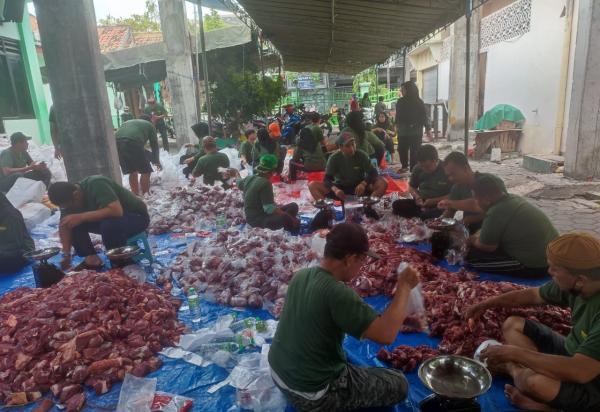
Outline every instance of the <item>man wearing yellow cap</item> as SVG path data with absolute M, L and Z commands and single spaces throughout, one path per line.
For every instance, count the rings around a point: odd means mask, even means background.
M 244 201 L 244 210 L 247 223 L 253 227 L 260 227 L 275 230 L 283 228 L 287 231 L 292 232 L 297 232 L 301 222 L 296 218 L 299 210 L 297 203 L 290 203 L 280 207 L 276 205 L 274 198 L 273 186 L 270 180 L 277 168 L 278 162 L 276 157 L 271 154 L 261 156 L 258 166 L 254 168 L 254 174 L 243 179 L 237 181 L 238 188 L 243 191 Z
M 468 319 L 477 319 L 489 308 L 515 309 L 521 307 L 550 304 L 570 308 L 572 312 L 572 329 L 566 338 L 536 321 L 512 315 L 504 322 L 503 329 L 504 345 L 488 347 L 482 354 L 482 359 L 486 360 L 491 368 L 508 373 L 514 379 L 514 385 L 505 385 L 505 394 L 517 407 L 528 410 L 545 411 L 555 410 L 585 412 L 600 411 L 600 240 L 586 233 L 573 233 L 559 237 L 547 246 L 547 257 L 552 280 L 540 287 L 514 291 L 491 298 L 468 309 L 467 314 Z

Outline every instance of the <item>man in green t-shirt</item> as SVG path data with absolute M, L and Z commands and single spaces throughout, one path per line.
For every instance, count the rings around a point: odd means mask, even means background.
M 97 269 L 103 266 L 102 260 L 98 257 L 90 238 L 89 233 L 101 234 L 104 247 L 108 250 L 125 246 L 127 239 L 146 230 L 149 224 L 149 217 L 146 205 L 141 199 L 112 180 L 103 176 L 97 175 L 88 177 L 75 184 L 67 182 L 58 182 L 51 185 L 48 190 L 48 195 L 51 202 L 61 208 L 61 216 L 59 231 L 63 252 L 62 267 L 66 269 L 71 266 L 71 250 L 73 246 L 79 256 L 84 257 L 84 261 L 78 266 L 79 269 L 86 268 Z
M 14 132 L 10 138 L 11 146 L 0 153 L 0 192 L 8 192 L 13 186 L 17 179 L 21 177 L 43 182 L 47 188 L 49 184 L 52 176 L 45 162 L 34 162 L 27 151 L 28 147 L 28 142 L 31 138 L 20 132 Z
M 289 180 L 293 182 L 297 179 L 297 175 L 298 171 L 313 172 L 321 171 L 325 170 L 326 163 L 326 159 L 322 149 L 322 132 L 320 138 L 316 137 L 310 127 L 303 127 L 300 131 L 297 141 L 297 145 L 295 149 L 291 160 L 289 163 Z
M 348 196 L 371 196 L 380 197 L 384 195 L 387 188 L 387 181 L 379 176 L 377 170 L 372 164 L 367 154 L 357 148 L 355 138 L 351 133 L 342 132 L 336 142 L 340 149 L 331 156 L 327 162 L 324 182 L 311 182 L 308 189 L 315 200 L 320 200 L 327 197 L 343 200 Z
M 362 112 L 356 111 L 348 114 L 346 121 L 347 121 L 347 127 L 342 130 L 340 134 L 345 132 L 350 133 L 354 136 L 356 143 L 357 149 L 366 152 L 370 159 L 375 159 L 379 165 L 385 154 L 385 145 L 376 135 L 369 130 L 367 130 L 364 121 Z
M 4 194 L 0 192 L 0 274 L 11 274 L 19 270 L 27 264 L 27 260 L 24 256 L 26 253 L 31 252 L 35 249 L 34 242 L 28 232 L 22 215 L 8 200 Z
M 301 270 L 294 275 L 287 290 L 286 299 L 268 357 L 272 379 L 298 411 L 332 411 L 391 406 L 399 403 L 407 396 L 408 382 L 399 370 L 373 367 L 359 367 L 348 363 L 342 345 L 346 334 L 358 339 L 368 339 L 381 344 L 389 345 L 394 343 L 405 318 L 410 292 L 419 282 L 419 274 L 410 267 L 398 275 L 396 290 L 391 302 L 382 314 L 378 314 L 350 288 L 347 284 L 357 277 L 368 256 L 377 257 L 369 251 L 368 236 L 361 226 L 350 223 L 343 223 L 336 226 L 328 233 L 322 259 L 318 266 Z
M 277 230 L 282 228 L 293 233 L 299 231 L 300 223 L 297 217 L 299 209 L 297 203 L 292 203 L 282 206 L 277 206 L 275 202 L 273 188 L 270 179 L 276 171 L 278 160 L 276 156 L 271 154 L 261 156 L 259 163 L 254 170 L 254 174 L 243 179 L 237 180 L 237 187 L 243 191 L 244 201 L 244 210 L 247 223 L 251 226 Z
M 162 139 L 163 147 L 165 151 L 169 152 L 169 146 L 167 129 L 166 125 L 165 120 L 168 115 L 168 113 L 162 104 L 156 102 L 156 99 L 153 97 L 149 97 L 147 101 L 148 104 L 145 106 L 144 111 L 145 114 L 150 116 L 153 123 L 160 134 Z
M 214 185 L 216 181 L 221 181 L 224 187 L 229 187 L 227 181 L 222 169 L 229 169 L 230 163 L 228 156 L 226 154 L 218 152 L 216 142 L 214 138 L 210 136 L 205 136 L 202 142 L 203 148 L 205 155 L 199 158 L 192 172 L 192 185 L 197 177 L 203 176 L 204 183 L 208 185 Z
M 488 175 L 475 180 L 473 187 L 473 194 L 481 209 L 486 211 L 480 232 L 472 236 L 469 242 L 471 247 L 466 259 L 469 265 L 478 271 L 522 277 L 538 277 L 547 275 L 547 265 L 545 253 L 547 245 L 558 236 L 558 232 L 549 219 L 542 211 L 519 196 L 506 194 L 502 183 L 496 177 Z
M 412 171 L 411 177 L 409 183 L 409 191 L 413 199 L 399 199 L 393 203 L 393 209 L 394 213 L 402 217 L 409 218 L 418 217 L 424 220 L 438 217 L 444 212 L 437 207 L 439 202 L 447 198 L 450 191 L 451 185 L 444 171 L 443 164 L 439 161 L 438 152 L 434 146 L 428 144 L 420 147 L 417 153 L 417 164 Z
M 566 338 L 537 321 L 513 315 L 506 320 L 502 328 L 504 345 L 490 347 L 481 354 L 491 369 L 512 376 L 515 385 L 505 385 L 505 394 L 514 405 L 524 410 L 547 411 L 566 411 L 589 412 L 600 410 L 600 240 L 587 233 L 571 233 L 558 238 L 548 245 L 547 256 L 551 281 L 542 286 L 509 292 L 489 299 L 467 309 L 466 316 L 470 323 L 478 319 L 489 308 L 504 308 L 509 312 L 524 307 L 547 305 L 557 305 L 571 309 L 571 330 Z
M 454 217 L 457 211 L 463 211 L 463 222 L 470 232 L 474 233 L 481 228 L 481 224 L 484 218 L 485 212 L 479 208 L 479 206 L 473 196 L 472 191 L 473 185 L 477 179 L 486 176 L 497 180 L 506 194 L 507 192 L 504 182 L 497 176 L 485 173 L 473 172 L 469 164 L 467 157 L 461 152 L 451 152 L 444 160 L 443 167 L 449 181 L 453 184 L 448 198 L 443 200 L 438 203 L 438 208 L 444 210 L 444 217 Z
M 159 147 L 155 128 L 147 115 L 142 115 L 139 119 L 135 119 L 124 122 L 115 134 L 120 165 L 123 175 L 129 175 L 129 181 L 131 190 L 137 195 L 150 193 L 150 176 L 153 170 L 149 160 L 146 156 L 145 149 L 146 144 L 149 143 L 152 151 L 152 162 L 160 171 L 161 167 L 159 156 Z

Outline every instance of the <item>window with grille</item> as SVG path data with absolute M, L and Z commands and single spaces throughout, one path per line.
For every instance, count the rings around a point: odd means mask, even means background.
M 5 119 L 16 118 L 35 118 L 23 59 L 18 41 L 0 36 L 0 117 Z

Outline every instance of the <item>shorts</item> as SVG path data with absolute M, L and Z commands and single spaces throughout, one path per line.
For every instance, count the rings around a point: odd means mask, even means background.
M 143 174 L 147 174 L 152 173 L 153 170 L 149 160 L 146 156 L 145 150 L 143 145 L 134 141 L 119 139 L 117 142 L 117 148 L 119 157 L 119 161 L 123 174 L 127 175 L 131 173 L 136 172 Z
M 600 377 L 596 377 L 595 379 L 585 384 L 580 384 L 569 382 L 562 382 L 557 397 L 548 404 L 553 408 L 564 411 L 589 412 L 600 410 Z M 563 356 L 572 356 L 566 351 L 565 341 L 565 337 L 553 331 L 543 324 L 526 319 L 523 333 L 532 340 L 541 353 Z
M 347 187 L 339 185 L 333 185 L 339 188 L 348 196 L 355 196 L 355 187 Z M 336 200 L 341 200 L 334 193 L 332 189 L 326 196 L 328 198 Z M 370 196 L 372 192 L 372 185 L 368 185 L 367 189 L 365 191 L 364 196 Z

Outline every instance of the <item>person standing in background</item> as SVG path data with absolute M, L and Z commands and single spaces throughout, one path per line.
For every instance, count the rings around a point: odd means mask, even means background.
M 423 133 L 423 128 L 425 128 L 427 136 L 431 139 L 430 125 L 424 102 L 420 99 L 418 89 L 414 82 L 409 81 L 401 84 L 401 89 L 402 97 L 396 102 L 396 124 L 398 140 L 398 150 L 402 167 L 404 171 L 413 169 L 417 163 L 417 152 L 422 143 Z
M 162 141 L 164 150 L 168 152 L 169 150 L 169 146 L 167 129 L 165 119 L 168 115 L 168 113 L 164 107 L 164 106 L 159 103 L 157 103 L 155 97 L 150 97 L 147 102 L 148 103 L 144 109 L 144 113 L 151 116 L 152 122 L 161 136 Z

